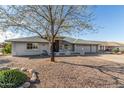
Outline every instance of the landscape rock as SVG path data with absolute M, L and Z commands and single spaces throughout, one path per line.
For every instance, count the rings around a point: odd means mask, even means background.
M 10 68 L 6 66 L 2 66 L 1 68 L 0 66 L 0 70 L 9 70 Z
M 19 88 L 29 88 L 30 86 L 30 82 L 26 82 L 22 85 L 23 86 Z
M 19 70 L 19 68 L 17 67 L 14 67 L 10 69 L 14 70 Z
M 123 53 L 119 52 L 116 54 L 120 55 Z
M 19 70 L 24 71 L 28 70 L 27 69 L 23 67 Z
M 35 83 L 37 79 L 36 73 L 33 73 L 31 78 L 30 81 L 30 82 Z
M 35 73 L 35 70 L 34 69 L 30 69 L 27 71 L 31 74 Z

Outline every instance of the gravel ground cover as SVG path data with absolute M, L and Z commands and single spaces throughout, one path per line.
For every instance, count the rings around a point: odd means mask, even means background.
M 69 57 L 57 57 L 55 63 L 49 61 L 49 58 L 33 57 L 18 57 L 4 56 L 0 56 L 0 66 L 19 67 L 25 67 L 29 69 L 31 68 L 37 71 L 38 73 L 38 78 L 39 82 L 38 82 L 33 86 L 31 87 L 42 88 L 57 88 L 55 87 L 64 88 L 95 88 L 103 88 L 124 87 L 124 64 L 107 60 L 108 59 L 102 59 L 96 56 L 87 56 L 81 57 L 83 56 Z
M 98 57 L 102 59 L 107 59 L 107 60 L 120 63 L 124 63 L 124 54 L 122 55 L 110 54 L 105 54 L 107 55 L 102 55 Z

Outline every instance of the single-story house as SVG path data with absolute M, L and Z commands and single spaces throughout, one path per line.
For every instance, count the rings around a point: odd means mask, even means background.
M 94 54 L 99 53 L 101 51 L 110 51 L 110 52 L 115 48 L 119 48 L 120 50 L 124 50 L 124 45 L 123 43 L 115 42 L 111 42 L 95 41 L 85 40 L 81 39 L 77 39 L 69 37 L 68 37 L 61 36 L 56 38 L 54 47 L 54 51 L 56 55 L 77 55 Z M 12 55 L 14 56 L 18 56 L 35 55 L 40 55 L 45 53 L 49 55 L 51 54 L 50 48 L 50 44 L 47 40 L 43 39 L 38 36 L 34 36 L 32 37 L 28 37 L 12 39 L 6 40 L 8 42 L 12 42 Z
M 96 42 L 87 40 L 78 39 L 67 37 L 62 36 L 58 38 L 56 38 L 55 43 L 54 50 L 56 55 L 83 55 L 87 54 L 96 53 L 98 52 L 98 45 L 100 45 Z M 50 51 L 50 44 L 47 40 L 43 39 L 42 39 L 38 36 L 34 36 L 32 37 L 28 37 L 13 39 L 5 40 L 8 42 L 12 42 L 12 55 L 14 56 L 18 56 L 35 55 L 40 55 L 47 52 L 49 56 L 51 52 Z

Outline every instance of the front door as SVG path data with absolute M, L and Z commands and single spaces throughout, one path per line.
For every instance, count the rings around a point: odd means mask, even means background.
M 59 40 L 55 40 L 54 47 L 53 45 L 54 49 L 54 52 L 59 52 Z

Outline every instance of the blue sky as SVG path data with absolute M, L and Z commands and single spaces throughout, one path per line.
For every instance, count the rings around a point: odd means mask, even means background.
M 99 26 L 103 27 L 102 29 L 98 29 L 98 32 L 93 34 L 94 33 L 90 33 L 86 35 L 80 36 L 79 38 L 92 40 L 96 40 L 111 41 L 123 41 L 124 43 L 124 6 L 96 6 L 95 10 L 94 11 L 95 17 L 96 15 L 94 22 L 95 23 Z
M 124 42 L 124 6 L 114 6 L 110 5 L 112 6 L 96 6 L 94 10 L 95 18 L 95 20 L 93 22 L 99 26 L 104 27 L 101 29 L 99 28 L 97 32 L 98 33 L 92 33 L 81 35 L 78 37 L 75 38 L 79 38 L 89 40 L 93 40 L 108 41 L 120 41 Z M 14 33 L 11 33 L 11 36 L 7 36 L 10 38 L 15 36 Z M 5 37 L 3 38 L 4 37 L 0 37 L 0 41 L 4 41 L 1 39 L 5 39 Z M 19 37 L 22 35 L 15 35 Z

